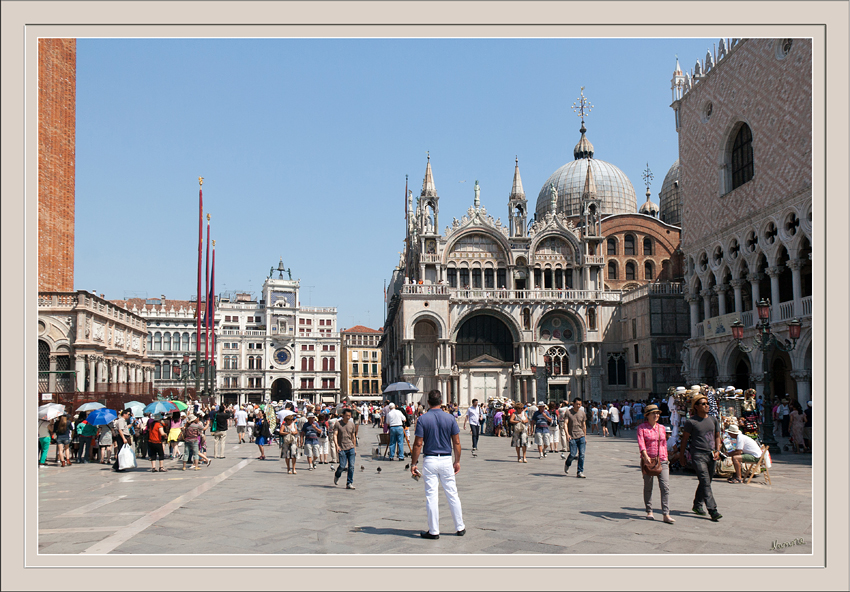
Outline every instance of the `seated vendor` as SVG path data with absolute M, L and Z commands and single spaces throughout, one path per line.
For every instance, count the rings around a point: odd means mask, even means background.
M 726 428 L 726 432 L 735 447 L 729 454 L 735 470 L 735 477 L 728 480 L 731 483 L 741 483 L 741 472 L 743 463 L 753 463 L 757 462 L 761 455 L 761 449 L 754 439 L 741 433 L 737 425 L 733 424 Z

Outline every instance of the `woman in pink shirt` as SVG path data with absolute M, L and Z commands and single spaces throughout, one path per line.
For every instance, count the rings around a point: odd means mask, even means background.
M 637 439 L 643 464 L 650 465 L 660 461 L 662 468 L 661 473 L 657 475 L 661 493 L 661 503 L 664 522 L 671 524 L 676 521 L 669 516 L 669 470 L 666 441 L 666 433 L 663 426 L 657 423 L 660 416 L 660 409 L 655 405 L 648 405 L 644 411 L 646 421 L 637 428 Z M 653 488 L 653 476 L 643 471 L 644 487 L 644 500 L 646 511 L 646 519 L 654 520 L 651 501 Z

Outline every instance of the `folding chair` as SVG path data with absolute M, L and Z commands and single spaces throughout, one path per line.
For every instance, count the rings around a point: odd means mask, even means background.
M 383 452 L 382 457 L 386 458 L 389 447 L 390 441 L 390 433 L 378 433 L 379 445 L 379 449 L 383 446 Z
M 750 463 L 747 477 L 746 478 L 746 483 L 749 484 L 753 477 L 761 472 L 764 467 L 764 480 L 770 485 L 772 485 L 769 473 L 769 470 L 764 463 L 767 455 L 767 448 L 765 445 L 761 445 L 761 455 L 756 463 Z

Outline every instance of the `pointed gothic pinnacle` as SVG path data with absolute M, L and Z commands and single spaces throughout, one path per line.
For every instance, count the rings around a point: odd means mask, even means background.
M 590 198 L 595 198 L 596 194 L 596 187 L 592 172 L 591 164 L 588 160 L 588 164 L 584 189 L 583 197 Z
M 520 173 L 518 166 L 518 158 L 515 158 L 515 169 L 512 189 L 510 197 L 520 197 L 525 198 L 525 195 L 521 180 Z
M 429 195 L 436 196 L 436 191 L 433 179 L 432 171 L 430 163 L 430 156 L 428 153 L 428 160 L 427 160 L 425 176 L 423 182 L 421 196 Z

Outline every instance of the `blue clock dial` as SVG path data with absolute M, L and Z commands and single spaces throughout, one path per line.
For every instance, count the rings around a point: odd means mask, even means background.
M 279 364 L 286 364 L 290 360 L 290 356 L 289 352 L 285 349 L 282 348 L 275 351 L 274 356 L 275 361 Z

